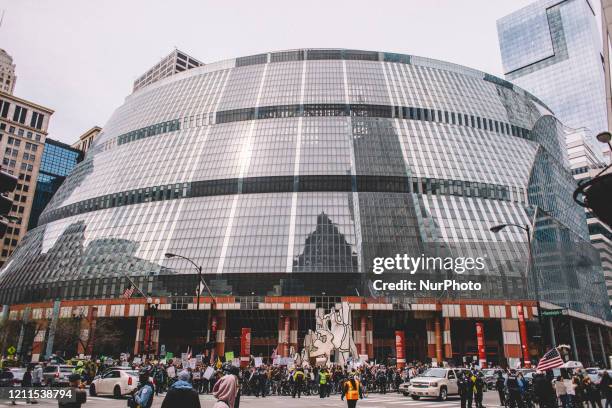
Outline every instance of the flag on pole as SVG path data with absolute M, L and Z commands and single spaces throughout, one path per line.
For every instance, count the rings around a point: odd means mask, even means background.
M 130 284 L 130 286 L 125 290 L 121 296 L 123 298 L 127 299 L 131 298 L 131 297 L 135 290 L 135 288 L 134 286 Z
M 542 370 L 542 371 L 555 368 L 562 367 L 564 363 L 559 352 L 557 348 L 553 348 L 546 353 L 540 360 L 537 366 L 537 370 Z

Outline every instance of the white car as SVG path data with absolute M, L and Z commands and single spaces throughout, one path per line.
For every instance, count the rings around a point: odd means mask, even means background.
M 409 379 L 399 385 L 399 392 L 403 394 L 404 396 L 408 396 L 410 395 L 409 391 L 410 381 Z
M 462 371 L 466 373 L 470 371 L 463 369 L 440 368 L 430 368 L 418 376 L 412 379 L 408 388 L 408 392 L 413 399 L 417 400 L 423 397 L 434 397 L 442 401 L 446 400 L 449 395 L 458 395 L 457 375 Z
M 92 382 L 89 389 L 90 396 L 103 395 L 111 395 L 116 398 L 129 394 L 137 388 L 138 382 L 138 371 L 129 369 L 113 368 L 96 377 Z

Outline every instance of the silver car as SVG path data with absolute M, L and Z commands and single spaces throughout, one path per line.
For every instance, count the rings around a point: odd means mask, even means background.
M 47 365 L 43 370 L 43 380 L 46 386 L 57 386 L 55 387 L 68 386 L 69 384 L 69 376 L 73 373 L 74 367 L 67 365 Z

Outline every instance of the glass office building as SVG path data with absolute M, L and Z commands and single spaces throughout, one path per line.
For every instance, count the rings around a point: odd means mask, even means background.
M 566 139 L 571 169 L 576 178 L 582 180 L 598 173 L 603 167 L 602 149 L 608 149 L 594 138 L 598 133 L 608 129 L 605 70 L 603 63 L 601 35 L 596 12 L 600 11 L 601 3 L 596 0 L 583 0 L 561 1 L 539 0 L 497 21 L 502 60 L 506 79 L 520 86 L 540 98 L 551 108 L 555 115 L 568 129 Z M 612 234 L 612 230 L 596 218 L 589 216 L 592 242 L 600 249 L 608 290 L 609 302 L 612 307 L 612 242 L 606 238 Z
M 252 334 L 258 345 L 278 343 L 277 319 L 287 317 L 286 340 L 298 346 L 306 328 L 313 327 L 315 309 L 345 302 L 353 303 L 354 319 L 362 318 L 363 347 L 371 356 L 387 354 L 394 331 L 405 326 L 422 334 L 413 336 L 415 350 L 443 337 L 425 335 L 441 317 L 451 333 L 463 333 L 473 319 L 486 319 L 497 355 L 515 355 L 518 313 L 534 325 L 537 299 L 606 327 L 609 315 L 599 260 L 589 242 L 584 212 L 571 201 L 575 183 L 569 172 L 561 126 L 544 103 L 509 82 L 473 69 L 431 59 L 390 53 L 336 49 L 304 49 L 260 54 L 212 63 L 160 80 L 133 93 L 114 113 L 84 158 L 69 175 L 0 274 L 0 300 L 9 314 L 33 303 L 47 309 L 59 301 L 98 307 L 98 316 L 135 318 L 141 309 L 124 306 L 141 300 L 120 298 L 130 286 L 127 276 L 144 292 L 159 299 L 172 318 L 161 323 L 160 343 L 180 344 L 168 337 L 196 325 L 172 326 L 195 310 L 196 267 L 183 259 L 165 257 L 166 252 L 188 257 L 200 268 L 218 302 L 214 307 L 224 332 L 216 341 L 231 344 L 245 324 L 259 325 Z M 481 269 L 432 267 L 427 270 L 373 273 L 377 259 L 399 255 L 418 257 L 484 257 L 486 266 Z M 441 290 L 393 291 L 380 288 L 377 279 L 451 280 L 481 284 L 481 290 Z M 511 226 L 495 234 L 489 228 L 502 222 L 532 226 L 534 267 L 530 269 L 526 233 Z M 456 341 L 447 354 L 452 358 L 472 351 L 460 349 L 470 342 Z M 202 299 L 204 313 L 210 313 L 210 300 Z
M 602 56 L 601 34 L 598 25 L 594 5 L 590 0 L 539 0 L 497 21 L 498 34 L 505 78 L 537 96 L 547 104 L 563 124 L 574 129 L 585 127 L 591 131 L 588 140 L 597 152 L 599 160 L 603 158 L 600 146 L 594 137 L 598 133 L 608 129 L 605 80 Z
M 35 228 L 38 224 L 38 220 L 40 215 L 55 193 L 69 174 L 82 159 L 82 152 L 63 143 L 52 139 L 47 138 L 45 144 L 42 156 L 41 161 L 32 208 L 28 225 L 28 229 Z

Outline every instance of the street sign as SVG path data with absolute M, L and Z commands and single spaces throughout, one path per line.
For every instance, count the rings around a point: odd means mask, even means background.
M 14 355 L 16 351 L 16 348 L 13 346 L 9 346 L 7 350 L 8 355 Z
M 549 317 L 562 316 L 563 314 L 563 309 L 553 309 L 551 310 L 543 310 L 541 311 L 541 315 L 545 317 Z

